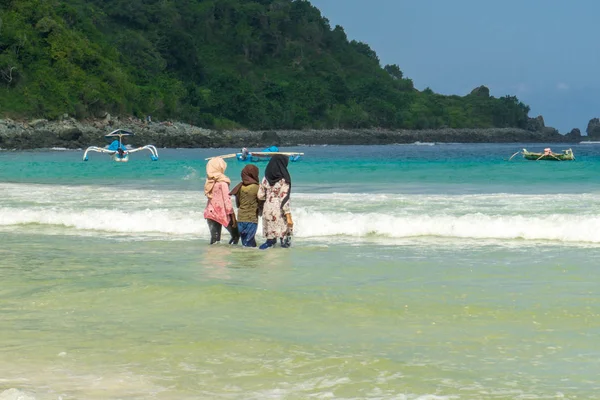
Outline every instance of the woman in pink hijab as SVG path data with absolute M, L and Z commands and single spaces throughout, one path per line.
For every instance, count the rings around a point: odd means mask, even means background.
M 222 226 L 225 226 L 231 236 L 230 244 L 237 244 L 240 236 L 238 231 L 233 208 L 229 194 L 229 188 L 230 180 L 224 173 L 227 167 L 227 165 L 223 159 L 218 157 L 212 159 L 207 163 L 206 170 L 207 176 L 204 190 L 205 194 L 208 199 L 204 214 L 208 224 L 211 236 L 210 245 L 220 241 L 221 237 Z

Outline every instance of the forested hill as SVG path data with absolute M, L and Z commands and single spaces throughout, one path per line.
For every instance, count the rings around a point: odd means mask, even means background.
M 526 127 L 529 108 L 514 97 L 493 98 L 485 86 L 464 97 L 437 95 L 430 90 L 416 91 L 397 65 L 381 66 L 376 53 L 365 43 L 349 41 L 342 27 L 333 27 L 308 0 L 0 0 L 0 117 L 27 118 L 56 118 L 66 113 L 77 118 L 100 117 L 106 113 L 177 120 L 207 127 L 228 129 L 242 127 L 253 129 L 350 128 L 372 127 L 418 129 L 445 127 L 455 128 Z

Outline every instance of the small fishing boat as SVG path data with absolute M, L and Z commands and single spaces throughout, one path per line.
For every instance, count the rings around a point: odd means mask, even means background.
M 572 149 L 563 150 L 563 153 L 555 153 L 549 148 L 545 148 L 543 152 L 531 152 L 525 149 L 516 153 L 511 156 L 509 160 L 511 160 L 516 154 L 522 153 L 524 158 L 528 160 L 541 161 L 539 160 L 552 161 L 570 161 L 575 159 Z
M 148 145 L 137 148 L 130 148 L 123 143 L 123 137 L 134 136 L 134 133 L 120 129 L 118 129 L 108 134 L 104 137 L 113 141 L 107 146 L 103 148 L 95 146 L 91 146 L 86 149 L 83 156 L 83 161 L 88 161 L 89 159 L 88 152 L 96 152 L 109 154 L 115 162 L 128 162 L 129 158 L 129 154 L 144 150 L 148 150 L 150 153 L 150 157 L 152 161 L 158 161 L 158 153 L 156 147 L 152 145 Z
M 272 146 L 271 147 L 258 151 L 250 152 L 247 148 L 243 148 L 240 152 L 218 156 L 216 157 L 225 158 L 235 158 L 241 162 L 258 162 L 269 161 L 273 155 L 283 155 L 289 157 L 289 162 L 296 162 L 301 160 L 305 153 L 293 152 L 280 152 L 278 146 Z M 215 157 L 209 157 L 211 158 L 206 158 L 207 161 Z

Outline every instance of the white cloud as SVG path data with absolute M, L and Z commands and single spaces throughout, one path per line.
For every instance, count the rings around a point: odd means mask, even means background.
M 559 82 L 558 84 L 557 82 L 556 88 L 563 91 L 565 90 L 569 90 L 569 85 L 563 82 Z

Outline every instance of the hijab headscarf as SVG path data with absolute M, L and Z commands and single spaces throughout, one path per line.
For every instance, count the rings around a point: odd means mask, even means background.
M 237 195 L 242 186 L 246 186 L 252 184 L 259 184 L 258 178 L 259 170 L 257 166 L 252 164 L 248 164 L 242 169 L 241 174 L 242 182 L 237 185 L 231 190 L 230 195 Z
M 278 182 L 282 179 L 285 179 L 285 182 L 289 184 L 289 188 L 288 192 L 286 196 L 282 201 L 281 206 L 283 209 L 284 204 L 289 200 L 292 186 L 291 178 L 288 171 L 287 166 L 289 161 L 289 157 L 279 154 L 272 157 L 267 166 L 265 172 L 265 177 L 271 186 L 275 185 Z
M 218 182 L 225 182 L 229 184 L 230 180 L 224 173 L 227 167 L 226 162 L 222 158 L 218 157 L 216 158 L 212 158 L 207 164 L 206 168 L 206 172 L 207 176 L 204 188 L 204 192 L 207 198 L 212 198 L 212 192 L 214 185 Z

